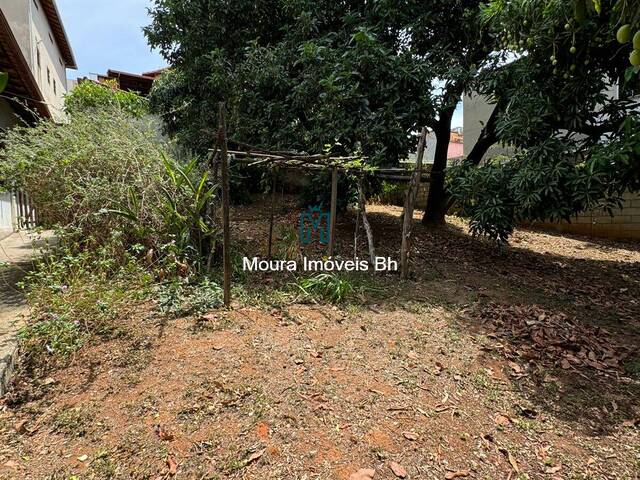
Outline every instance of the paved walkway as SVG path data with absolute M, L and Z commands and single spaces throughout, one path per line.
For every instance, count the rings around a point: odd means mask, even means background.
M 33 251 L 33 237 L 24 232 L 0 234 L 0 287 L 0 397 L 4 394 L 17 352 L 17 333 L 22 324 L 26 310 L 26 301 L 21 291 L 16 287 L 16 283 L 22 279 L 32 264 L 31 259 Z

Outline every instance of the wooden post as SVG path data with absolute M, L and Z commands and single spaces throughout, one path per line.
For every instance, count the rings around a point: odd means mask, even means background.
M 404 208 L 404 212 L 401 252 L 401 278 L 406 280 L 408 277 L 408 263 L 411 246 L 411 232 L 413 221 L 414 206 L 420 183 L 422 170 L 422 164 L 426 143 L 427 130 L 425 126 L 422 131 L 418 146 L 416 165 L 410 181 L 409 187 L 407 191 Z
M 363 224 L 367 237 L 371 265 L 375 265 L 376 257 L 372 230 L 367 217 L 366 210 L 366 200 L 364 192 L 363 182 L 363 178 L 361 176 L 358 180 L 358 197 L 359 207 L 361 212 Z
M 231 244 L 230 235 L 229 212 L 229 183 L 228 160 L 225 109 L 224 103 L 220 101 L 219 106 L 218 146 L 220 153 L 222 192 L 222 207 L 223 239 L 223 268 L 224 282 L 223 286 L 224 298 L 224 305 L 228 307 L 231 302 L 231 271 L 230 250 Z
M 336 219 L 337 213 L 337 204 L 338 182 L 338 169 L 334 165 L 332 172 L 332 182 L 331 199 L 330 222 L 330 230 L 329 253 L 329 257 L 333 257 L 335 244 Z
M 274 224 L 275 204 L 276 198 L 276 177 L 275 172 L 272 172 L 271 202 L 270 211 L 270 223 L 269 227 L 268 248 L 268 259 L 271 259 L 272 253 L 273 236 Z
M 360 207 L 358 206 L 354 235 L 354 261 L 357 261 L 358 247 L 359 228 L 360 220 L 361 211 L 360 213 Z

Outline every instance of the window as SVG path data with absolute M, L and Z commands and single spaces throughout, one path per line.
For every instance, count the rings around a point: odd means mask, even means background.
M 41 54 L 39 48 L 36 48 L 37 66 L 39 70 L 41 67 Z
M 38 0 L 37 2 L 37 0 L 33 0 L 33 3 L 36 9 L 39 10 Z
M 52 43 L 54 43 L 53 37 L 52 36 L 50 32 L 49 31 L 48 35 L 51 42 Z
M 57 88 L 56 81 L 54 78 L 53 83 L 53 90 L 54 94 L 57 94 Z
M 59 62 L 62 67 L 64 67 L 64 64 L 61 58 L 59 56 Z
M 49 67 L 47 67 L 47 81 L 50 86 L 51 83 L 51 75 Z

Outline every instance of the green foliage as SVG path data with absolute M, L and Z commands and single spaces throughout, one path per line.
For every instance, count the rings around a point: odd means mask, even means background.
M 171 253 L 182 259 L 198 263 L 206 259 L 208 254 L 215 250 L 215 242 L 219 232 L 211 218 L 211 205 L 218 186 L 208 184 L 208 172 L 200 172 L 198 168 L 198 159 L 194 158 L 183 164 L 169 158 L 163 153 L 165 173 L 169 180 L 168 184 L 160 186 L 163 196 L 158 205 L 151 207 L 156 209 L 161 221 L 165 242 L 160 246 L 163 253 Z M 131 222 L 131 230 L 144 233 L 148 228 L 144 218 L 144 208 L 148 208 L 141 200 L 135 190 L 130 189 L 128 201 L 118 209 L 103 210 L 103 212 L 117 215 Z
M 59 226 L 77 232 L 84 240 L 84 248 L 101 244 L 110 231 L 122 232 L 124 249 L 137 243 L 160 255 L 172 254 L 176 259 L 199 263 L 205 260 L 214 249 L 217 229 L 212 217 L 215 189 L 196 159 L 176 160 L 172 154 L 174 148 L 157 135 L 156 125 L 149 121 L 133 119 L 118 109 L 77 112 L 66 124 L 56 125 L 45 119 L 31 128 L 15 128 L 6 133 L 0 156 L 0 174 L 5 184 L 28 191 L 45 227 Z
M 453 195 L 470 219 L 473 233 L 486 235 L 494 239 L 505 241 L 513 229 L 514 223 L 519 220 L 570 220 L 573 214 L 597 207 L 603 207 L 610 211 L 621 206 L 623 193 L 628 189 L 640 191 L 640 117 L 628 117 L 623 123 L 619 137 L 590 148 L 589 154 L 583 156 L 577 147 L 571 148 L 564 139 L 550 138 L 516 154 L 513 158 L 490 162 L 476 169 L 467 163 L 451 171 L 450 187 Z
M 82 347 L 86 336 L 78 323 L 71 322 L 65 318 L 55 317 L 47 319 L 43 319 L 28 326 L 23 328 L 19 333 L 19 337 L 28 350 L 34 351 L 36 349 L 63 356 L 67 356 Z
M 628 68 L 628 54 L 620 49 L 616 39 L 620 19 L 619 2 L 611 0 L 598 2 L 600 13 L 589 5 L 574 18 L 576 2 L 556 0 L 521 0 L 510 2 L 493 0 L 483 8 L 484 21 L 501 46 L 498 56 L 503 61 L 483 69 L 473 86 L 496 104 L 495 121 L 484 129 L 493 142 L 503 142 L 514 147 L 513 159 L 481 165 L 477 172 L 478 157 L 450 172 L 450 193 L 470 217 L 473 232 L 505 241 L 517 220 L 569 220 L 573 214 L 595 207 L 614 208 L 620 204 L 620 197 L 625 190 L 639 190 L 640 138 L 637 133 L 639 104 L 633 96 L 638 86 L 636 70 Z M 621 79 L 620 97 L 610 95 L 611 79 Z
M 20 331 L 21 345 L 29 362 L 33 364 L 44 363 L 51 358 L 58 359 L 68 356 L 96 336 L 112 335 L 122 327 L 118 321 L 130 305 L 140 302 L 146 297 L 152 278 L 136 259 L 136 252 L 123 250 L 123 235 L 114 231 L 96 250 L 82 250 L 75 235 L 60 231 L 58 235 L 62 246 L 53 246 L 45 248 L 37 260 L 34 270 L 28 273 L 23 283 L 30 306 L 30 314 L 26 326 Z
M 275 245 L 275 251 L 278 258 L 286 260 L 298 260 L 301 254 L 297 228 L 293 225 L 280 225 L 278 228 Z
M 295 285 L 304 295 L 314 299 L 319 299 L 333 303 L 341 303 L 346 301 L 351 298 L 355 292 L 355 287 L 350 279 L 336 273 L 320 273 L 313 276 L 300 278 Z
M 324 170 L 311 176 L 309 183 L 303 189 L 300 195 L 300 206 L 304 208 L 311 206 L 320 206 L 324 209 L 329 210 L 331 203 L 331 191 L 332 173 L 328 170 Z M 356 201 L 357 195 L 357 180 L 353 176 L 342 174 L 338 176 L 338 183 L 337 210 L 340 212 L 345 212 L 348 206 Z
M 408 184 L 404 182 L 391 182 L 384 180 L 380 182 L 380 183 L 377 189 L 378 193 L 373 196 L 374 200 L 379 203 L 390 204 L 403 205 L 408 187 Z
M 222 290 L 218 284 L 205 277 L 200 281 L 196 283 L 191 283 L 187 280 L 177 279 L 169 283 L 162 285 L 157 288 L 157 304 L 160 312 L 171 316 L 199 315 L 222 305 Z
M 147 99 L 134 92 L 121 90 L 115 80 L 108 80 L 103 83 L 99 83 L 91 81 L 85 81 L 81 82 L 65 96 L 65 111 L 71 115 L 89 111 L 101 110 L 106 109 L 110 111 L 115 110 L 132 117 L 140 118 L 148 114 L 149 108 Z
M 151 13 L 153 22 L 145 31 L 150 44 L 159 49 L 173 67 L 156 82 L 151 97 L 152 109 L 162 115 L 169 131 L 192 147 L 206 149 L 211 140 L 201 133 L 216 124 L 217 102 L 226 101 L 229 108 L 229 127 L 233 138 L 256 145 L 320 153 L 326 143 L 340 142 L 348 153 L 360 151 L 378 163 L 396 163 L 416 141 L 413 133 L 433 115 L 430 99 L 430 81 L 433 77 L 427 57 L 412 49 L 406 33 L 412 29 L 423 29 L 421 12 L 429 12 L 429 6 L 418 2 L 339 5 L 329 1 L 240 1 L 231 3 L 218 0 L 203 3 L 195 0 L 155 0 Z
M 69 123 L 57 125 L 48 120 L 42 120 L 32 127 L 11 129 L 5 134 L 0 152 L 0 175 L 4 185 L 27 190 L 40 214 L 45 227 L 62 226 L 80 230 L 87 239 L 93 238 L 97 241 L 113 230 L 125 231 L 123 227 L 125 220 L 115 215 L 105 214 L 105 209 L 120 207 L 130 201 L 133 192 L 143 206 L 140 215 L 146 227 L 144 232 L 127 232 L 131 237 L 131 243 L 155 243 L 154 233 L 161 231 L 162 220 L 152 206 L 158 205 L 169 182 L 164 173 L 163 159 L 167 148 L 156 135 L 155 126 L 150 123 L 133 119 L 115 110 L 97 110 L 92 112 L 79 112 L 71 117 Z
M 393 164 L 414 146 L 413 133 L 425 124 L 433 128 L 439 142 L 448 142 L 452 114 L 463 92 L 477 91 L 496 104 L 496 117 L 486 125 L 480 146 L 466 167 L 451 173 L 470 177 L 450 182 L 451 193 L 473 217 L 474 232 L 505 240 L 517 219 L 559 219 L 595 204 L 613 205 L 621 188 L 633 188 L 635 175 L 618 159 L 625 156 L 631 166 L 636 163 L 635 136 L 624 124 L 636 121 L 638 102 L 631 97 L 639 90 L 640 67 L 629 67 L 629 46 L 619 47 L 615 32 L 626 23 L 631 34 L 639 28 L 640 10 L 631 0 L 519 0 L 344 3 L 303 1 L 213 2 L 156 0 L 152 13 L 153 23 L 145 30 L 149 40 L 175 67 L 158 83 L 152 102 L 171 132 L 191 145 L 207 148 L 202 130 L 215 124 L 216 103 L 222 99 L 229 105 L 231 135 L 247 143 L 309 151 L 322 151 L 326 143 L 341 145 L 345 154 L 361 152 L 378 164 Z M 476 175 L 473 171 L 490 145 L 501 141 L 518 149 L 517 160 L 485 166 Z M 314 182 L 305 194 L 303 203 L 326 203 L 327 189 Z M 434 176 L 430 187 L 435 207 L 448 206 L 440 176 Z M 622 98 L 610 98 L 605 90 L 619 78 Z M 494 190 L 483 193 L 471 186 L 472 179 Z M 553 185 L 542 186 L 544 176 L 552 174 Z M 444 169 L 442 148 L 435 163 Z M 428 219 L 438 221 L 438 211 Z

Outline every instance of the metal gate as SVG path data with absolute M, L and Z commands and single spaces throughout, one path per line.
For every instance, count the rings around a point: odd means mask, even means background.
M 38 219 L 36 211 L 32 203 L 27 194 L 19 191 L 7 191 L 0 193 L 0 230 L 5 231 L 14 231 L 26 229 L 31 229 L 36 227 L 38 223 Z

